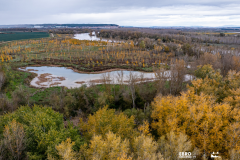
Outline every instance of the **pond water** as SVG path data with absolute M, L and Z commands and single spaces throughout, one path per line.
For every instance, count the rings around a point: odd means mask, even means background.
M 89 34 L 90 33 L 86 33 L 76 34 L 75 33 L 74 38 L 80 40 L 87 40 L 98 41 L 102 40 L 100 41 L 107 41 L 112 42 L 112 40 L 104 38 L 101 39 L 95 35 L 95 32 L 93 32 L 91 37 Z
M 87 40 L 98 41 L 101 39 L 96 36 L 97 35 L 90 36 L 89 33 L 82 33 L 80 34 L 75 34 L 74 37 L 75 39 L 82 40 Z
M 110 84 L 127 84 L 130 82 L 129 77 L 130 79 L 130 74 L 134 76 L 137 82 L 153 81 L 155 78 L 155 74 L 152 72 L 128 71 L 124 70 L 112 71 L 104 73 L 82 73 L 74 72 L 72 69 L 64 67 L 56 67 L 43 66 L 39 67 L 27 67 L 19 68 L 19 70 L 31 72 L 38 74 L 38 76 L 34 78 L 31 82 L 31 86 L 42 88 L 46 88 L 54 86 L 64 86 L 68 88 L 73 88 L 80 87 L 83 85 L 91 86 L 90 85 L 107 83 Z M 185 81 L 190 80 L 191 76 L 189 75 L 185 75 Z M 166 71 L 165 74 L 169 74 L 169 71 Z

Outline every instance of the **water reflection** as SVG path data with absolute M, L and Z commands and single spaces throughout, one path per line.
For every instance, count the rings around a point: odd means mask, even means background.
M 79 34 L 75 34 L 74 37 L 75 39 L 82 40 L 87 40 L 98 41 L 101 39 L 99 38 L 94 34 L 93 36 L 88 35 L 90 34 L 88 33 L 83 33 Z
M 155 79 L 155 74 L 152 72 L 129 71 L 123 70 L 119 71 L 114 71 L 103 73 L 81 73 L 75 72 L 71 69 L 64 67 L 56 67 L 43 66 L 39 67 L 29 67 L 19 68 L 21 69 L 19 70 L 32 72 L 38 74 L 38 76 L 34 78 L 31 82 L 31 86 L 42 88 L 46 88 L 54 86 L 64 86 L 69 88 L 73 88 L 80 87 L 83 85 L 91 86 L 90 85 L 107 83 L 110 84 L 130 84 L 133 79 L 137 83 L 156 80 Z M 188 75 L 185 75 L 185 81 L 192 79 L 192 76 Z M 169 76 L 170 72 L 171 71 L 165 71 L 164 74 L 167 78 Z
M 45 88 L 53 86 L 64 86 L 69 88 L 73 88 L 82 86 L 83 85 L 100 84 L 105 82 L 113 84 L 120 83 L 117 79 L 119 79 L 118 77 L 122 74 L 123 74 L 122 81 L 122 83 L 128 83 L 129 76 L 130 72 L 134 75 L 134 76 L 139 77 L 143 76 L 143 78 L 150 80 L 154 79 L 154 73 L 148 73 L 136 71 L 114 71 L 109 72 L 105 73 L 97 73 L 99 74 L 94 73 L 88 74 L 90 73 L 79 73 L 65 67 L 54 67 L 43 66 L 39 67 L 32 67 L 20 68 L 20 70 L 32 72 L 38 74 L 38 76 L 34 78 L 31 82 L 31 85 L 35 87 L 41 87 Z
M 92 31 L 92 36 L 89 35 L 89 33 L 85 33 L 77 34 L 74 35 L 74 38 L 80 40 L 87 40 L 98 41 L 102 40 L 100 41 L 106 41 L 113 42 L 111 41 L 116 42 L 120 42 L 118 41 L 113 40 L 109 39 L 103 38 L 102 39 L 96 36 L 94 31 L 93 33 Z

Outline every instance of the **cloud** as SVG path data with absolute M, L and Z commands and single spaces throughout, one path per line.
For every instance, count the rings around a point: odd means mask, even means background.
M 233 25 L 240 25 L 239 19 L 240 17 L 240 0 L 203 0 L 199 1 L 189 0 L 171 0 L 167 1 L 151 0 L 123 0 L 119 1 L 107 0 L 93 0 L 89 1 L 83 0 L 70 0 L 66 1 L 60 0 L 43 0 L 39 1 L 25 0 L 9 0 L 7 1 L 1 0 L 0 11 L 0 25 L 8 24 L 55 23 L 110 23 L 131 26 L 210 26 Z

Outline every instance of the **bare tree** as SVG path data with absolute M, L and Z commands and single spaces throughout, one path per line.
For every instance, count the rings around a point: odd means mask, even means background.
M 237 149 L 238 144 L 239 140 L 240 130 L 240 126 L 238 122 L 234 122 L 236 123 L 231 124 L 228 129 L 227 134 L 228 132 L 228 137 L 229 137 L 227 141 L 228 149 L 229 147 L 229 152 L 230 160 L 240 159 L 238 158 L 240 158 L 240 154 Z
M 0 91 L 5 81 L 5 77 L 3 72 L 0 72 Z
M 222 73 L 224 76 L 227 75 L 228 71 L 232 69 L 233 67 L 233 58 L 232 60 L 233 55 L 229 53 L 225 54 L 221 56 L 222 69 Z
M 184 60 L 174 60 L 176 61 L 172 61 L 171 64 L 170 81 L 170 94 L 177 94 L 181 91 L 183 87 L 183 83 L 185 78 L 186 71 L 185 64 Z
M 4 143 L 10 153 L 11 153 L 12 159 L 18 160 L 21 159 L 23 150 L 25 149 L 25 144 L 26 140 L 25 137 L 25 133 L 22 125 L 14 120 L 9 125 L 5 127 L 3 135 L 4 135 Z
M 62 86 L 59 93 L 57 90 L 53 91 L 53 93 L 51 95 L 51 99 L 50 103 L 54 109 L 55 109 L 62 112 L 64 110 L 65 104 L 64 98 L 67 96 L 67 89 L 63 87 Z
M 4 151 L 5 147 L 4 149 L 5 145 L 4 147 L 4 141 L 2 139 L 0 142 L 0 160 L 3 160 L 5 155 L 3 154 L 5 153 Z
M 104 85 L 107 93 L 110 94 L 111 92 L 111 85 L 110 85 L 112 81 L 110 72 L 106 72 L 108 73 L 103 73 L 102 76 L 102 82 Z
M 14 111 L 19 105 L 26 105 L 26 103 L 29 107 L 30 105 L 31 100 L 30 97 L 33 96 L 33 93 L 31 93 L 30 88 L 26 86 L 21 85 L 16 87 L 18 88 L 12 93 L 12 97 L 13 97 L 12 99 Z
M 169 73 L 171 72 L 165 70 L 162 68 L 157 68 L 159 69 L 154 69 L 154 72 L 156 81 L 155 85 L 156 83 L 157 93 L 159 93 L 164 94 L 166 89 L 165 90 L 165 85 L 167 81 L 170 77 Z
M 239 151 L 238 151 L 235 149 L 231 149 L 230 151 L 229 149 L 230 160 L 233 160 L 240 159 L 240 156 Z
M 143 83 L 145 81 L 144 78 L 144 74 L 145 73 L 141 72 L 139 78 L 141 83 Z
M 11 100 L 8 99 L 6 95 L 7 94 L 0 94 L 0 103 L 1 101 L 0 106 L 0 110 L 5 113 L 7 113 L 9 111 L 15 111 L 13 109 Z
M 133 108 L 137 107 L 135 105 L 136 94 L 135 96 L 135 88 L 137 77 L 137 75 L 136 75 L 131 72 L 130 73 L 128 77 L 128 82 L 127 80 L 128 84 L 131 94 L 132 98 Z
M 222 61 L 222 63 L 220 57 L 224 57 L 222 56 L 219 55 L 219 57 L 216 53 L 215 55 L 210 53 L 205 52 L 203 55 L 201 55 L 197 62 L 199 66 L 200 65 L 205 65 L 209 64 L 213 66 L 214 69 L 218 69 L 222 68 L 222 65 L 223 67 L 225 61 Z M 231 60 L 231 57 L 230 58 Z
M 124 76 L 122 69 L 120 72 L 117 72 L 116 81 L 120 86 L 120 88 L 121 90 L 123 86 Z

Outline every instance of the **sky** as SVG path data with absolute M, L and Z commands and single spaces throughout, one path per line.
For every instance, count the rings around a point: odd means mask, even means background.
M 65 23 L 84 24 L 117 24 L 121 26 L 135 26 L 140 27 L 163 26 L 207 26 L 211 27 L 226 26 L 240 26 L 240 0 L 37 0 L 0 0 L 0 25 L 19 24 L 33 24 L 56 23 L 61 24 Z

